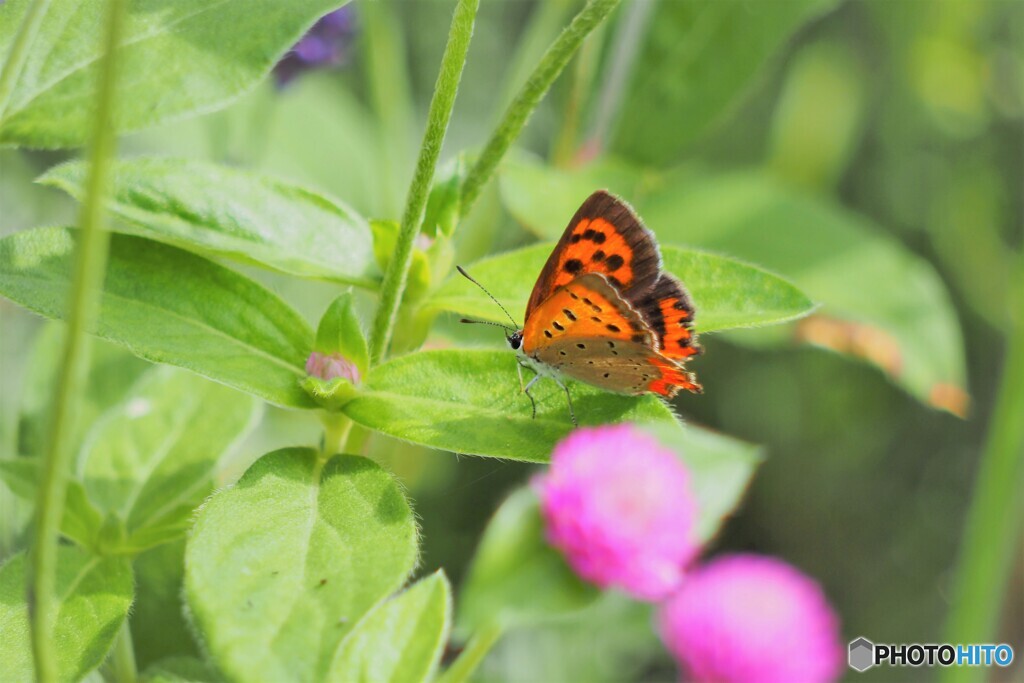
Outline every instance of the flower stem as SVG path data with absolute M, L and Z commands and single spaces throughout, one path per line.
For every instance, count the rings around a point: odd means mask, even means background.
M 114 680 L 118 683 L 136 683 L 137 677 L 137 667 L 129 621 L 126 617 L 115 643 L 112 655 L 112 669 Z
M 328 459 L 337 454 L 345 452 L 349 435 L 353 426 L 353 421 L 345 415 L 335 412 L 325 412 L 323 418 L 324 428 L 323 445 L 321 453 L 321 459 Z
M 967 517 L 963 542 L 955 579 L 951 611 L 948 619 L 946 643 L 995 643 L 1001 609 L 1005 606 L 1005 588 L 1018 544 L 1024 505 L 1020 492 L 1024 487 L 1024 396 L 1024 293 L 1024 252 L 1018 260 L 1017 281 L 1009 301 L 1011 309 L 1008 331 L 1008 341 L 1001 382 Z M 948 667 L 942 673 L 943 681 L 972 681 L 985 679 L 985 670 L 979 667 Z
M 381 288 L 381 298 L 374 322 L 370 347 L 372 362 L 378 362 L 384 357 L 390 342 L 413 256 L 413 243 L 419 229 L 441 148 L 443 144 L 473 31 L 479 0 L 458 0 L 433 97 L 429 108 L 427 125 L 418 160 L 407 198 L 395 251 L 386 270 Z
M 36 0 L 29 3 L 10 52 L 8 58 L 0 71 L 0 125 L 4 120 L 8 104 L 28 57 L 33 43 L 50 4 L 50 0 Z
M 467 681 L 499 638 L 502 631 L 500 627 L 492 623 L 483 625 L 472 637 L 464 650 L 445 672 L 438 677 L 437 683 L 463 683 Z
M 37 680 L 46 683 L 58 679 L 58 670 L 53 632 L 57 609 L 56 580 L 59 523 L 63 515 L 69 463 L 73 450 L 71 439 L 88 369 L 90 347 L 86 333 L 92 325 L 98 311 L 110 237 L 104 226 L 104 200 L 109 166 L 115 143 L 112 116 L 114 101 L 116 54 L 123 22 L 125 0 L 108 0 L 103 56 L 101 64 L 86 193 L 80 216 L 80 230 L 75 256 L 73 282 L 70 292 L 67 329 L 51 418 L 48 443 L 44 455 L 36 505 L 36 514 L 27 589 L 31 617 L 31 637 Z
M 496 169 L 501 159 L 521 132 L 532 113 L 583 41 L 608 15 L 618 4 L 620 0 L 590 0 L 550 46 L 538 65 L 506 111 L 505 115 L 468 174 L 462 186 L 461 213 L 465 216 Z

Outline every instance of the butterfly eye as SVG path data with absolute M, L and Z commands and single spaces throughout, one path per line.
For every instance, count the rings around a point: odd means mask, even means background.
M 522 340 L 522 333 L 518 331 L 508 337 L 507 340 L 511 349 L 515 350 L 519 350 Z

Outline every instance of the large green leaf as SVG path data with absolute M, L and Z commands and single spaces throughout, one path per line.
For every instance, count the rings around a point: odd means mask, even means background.
M 371 461 L 355 456 L 341 455 L 323 464 L 313 449 L 294 448 L 273 452 L 259 459 L 234 487 L 216 493 L 200 511 L 186 550 L 185 594 L 193 616 L 207 647 L 227 676 L 241 680 L 309 681 L 323 679 L 343 638 L 375 603 L 398 588 L 412 569 L 417 553 L 416 529 L 409 505 L 394 479 Z
M 647 175 L 621 162 L 609 161 L 577 171 L 554 170 L 521 158 L 504 166 L 501 195 L 515 218 L 542 237 L 557 237 L 580 202 L 598 186 L 626 192 L 631 187 L 621 179 L 645 177 L 627 196 L 663 244 L 690 244 L 756 262 L 792 280 L 806 295 L 823 304 L 820 312 L 800 324 L 796 336 L 874 362 L 919 399 L 961 414 L 966 404 L 963 341 L 947 291 L 932 267 L 867 221 L 825 200 L 791 189 L 756 171 L 711 177 L 696 168 L 680 168 L 669 172 Z M 696 327 L 703 330 L 700 296 L 694 291 L 698 304 Z M 687 273 L 677 272 L 688 285 Z
M 368 223 L 345 205 L 303 188 L 267 177 L 205 162 L 180 159 L 140 158 L 116 162 L 111 169 L 110 210 L 127 222 L 115 228 L 192 250 L 226 256 L 302 277 L 318 278 L 370 286 L 376 269 L 371 235 Z M 88 166 L 78 161 L 53 168 L 38 181 L 63 189 L 80 201 L 84 196 Z
M 599 591 L 576 576 L 555 549 L 546 543 L 537 498 L 533 491 L 525 488 L 515 492 L 501 505 L 488 525 L 473 560 L 470 572 L 461 594 L 458 623 L 459 635 L 464 636 L 490 623 L 507 628 L 565 615 L 586 608 L 600 596 Z M 695 426 L 664 423 L 643 426 L 644 431 L 652 431 L 661 443 L 673 449 L 686 466 L 691 476 L 691 486 L 698 505 L 697 534 L 703 543 L 715 535 L 725 519 L 738 505 L 762 457 L 757 447 Z
M 204 112 L 222 106 L 239 94 L 254 86 L 318 17 L 345 3 L 338 0 L 296 0 L 292 2 L 226 0 L 212 3 L 207 0 L 178 0 L 169 3 L 131 2 L 117 59 L 120 73 L 115 123 L 120 130 L 133 130 L 173 118 Z M 31 47 L 26 64 L 14 86 L 0 126 L 0 143 L 50 148 L 81 145 L 87 139 L 95 103 L 105 4 L 89 0 L 52 0 Z M 34 0 L 11 0 L 0 5 L 0 62 L 7 58 L 27 7 Z
M 806 316 L 815 306 L 800 290 L 781 278 L 754 266 L 716 254 L 667 246 L 663 246 L 664 269 L 681 278 L 692 296 L 697 310 L 695 325 L 698 332 L 708 332 L 740 327 L 752 327 L 789 321 Z M 507 307 L 515 311 L 524 310 L 537 277 L 553 248 L 553 244 L 544 243 L 485 259 L 469 267 L 469 273 Z M 501 310 L 481 289 L 460 276 L 454 276 L 427 301 L 428 306 L 496 322 L 508 322 Z
M 450 621 L 451 600 L 449 584 L 443 573 L 439 571 L 420 581 L 402 593 L 378 605 L 365 616 L 346 638 L 338 650 L 327 678 L 332 681 L 344 681 L 348 683 L 421 683 L 432 679 L 447 640 Z
M 261 404 L 252 397 L 186 372 L 165 366 L 155 367 L 144 375 L 122 404 L 108 412 L 91 433 L 77 467 L 90 499 L 109 515 L 113 515 L 124 524 L 128 535 L 126 550 L 134 552 L 183 536 L 191 522 L 193 511 L 213 489 L 215 471 L 221 458 L 253 428 L 261 412 Z
M 462 453 L 540 462 L 546 462 L 555 443 L 572 429 L 565 393 L 552 382 L 539 382 L 531 391 L 537 403 L 536 419 L 531 419 L 531 402 L 520 390 L 513 351 L 442 350 L 412 353 L 373 368 L 366 379 L 363 392 L 344 406 L 343 411 L 358 423 L 397 438 L 439 449 Z M 617 395 L 580 383 L 569 383 L 576 417 L 580 424 L 601 424 L 626 420 L 647 422 L 672 420 L 671 413 L 660 400 L 651 395 L 636 397 Z
M 792 0 L 769 3 L 756 0 L 716 0 L 712 2 L 660 2 L 651 19 L 649 31 L 631 75 L 632 80 L 622 100 L 623 106 L 613 143 L 614 149 L 635 159 L 650 163 L 664 162 L 676 156 L 685 145 L 698 137 L 732 108 L 778 51 L 803 23 L 837 4 L 837 0 Z
M 98 557 L 72 546 L 64 545 L 58 549 L 56 587 L 59 601 L 54 634 L 57 650 L 58 675 L 61 681 L 78 681 L 102 663 L 110 649 L 132 602 L 132 575 L 130 563 L 125 557 Z M 0 569 L 0 669 L 4 680 L 13 683 L 35 681 L 29 632 L 29 617 L 25 594 L 27 558 L 23 553 L 11 557 Z
M 651 196 L 644 204 L 644 214 L 665 242 L 686 241 L 753 260 L 787 276 L 823 305 L 820 314 L 803 322 L 797 330 L 800 338 L 867 359 L 878 365 L 919 399 L 961 413 L 966 402 L 963 341 L 954 309 L 942 281 L 929 263 L 913 254 L 868 222 L 823 200 L 787 188 L 758 173 L 743 173 L 689 182 Z
M 137 237 L 116 235 L 112 239 L 103 299 L 96 335 L 119 344 L 146 360 L 180 366 L 280 405 L 295 407 L 313 407 L 313 402 L 298 384 L 305 375 L 304 364 L 313 344 L 313 333 L 306 321 L 271 292 L 242 275 L 188 252 Z M 71 274 L 76 231 L 64 228 L 40 228 L 13 234 L 0 241 L 0 294 L 49 318 L 63 318 Z

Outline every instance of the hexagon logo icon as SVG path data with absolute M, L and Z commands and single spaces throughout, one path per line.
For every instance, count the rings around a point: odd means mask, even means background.
M 848 656 L 848 663 L 851 668 L 859 672 L 865 671 L 874 665 L 873 652 L 875 644 L 863 637 L 859 637 L 849 643 Z

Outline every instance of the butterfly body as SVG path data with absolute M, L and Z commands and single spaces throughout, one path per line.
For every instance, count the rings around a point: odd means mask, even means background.
M 517 353 L 520 364 L 538 373 L 526 390 L 540 377 L 550 377 L 563 386 L 567 377 L 614 392 L 635 395 L 651 392 L 670 398 L 683 389 L 698 393 L 703 389 L 684 367 L 685 360 L 701 351 L 692 328 L 694 309 L 689 296 L 675 277 L 661 270 L 661 259 L 655 239 L 626 204 L 606 192 L 598 190 L 587 199 L 570 222 L 540 274 L 529 300 L 524 327 L 508 337 L 509 344 Z

